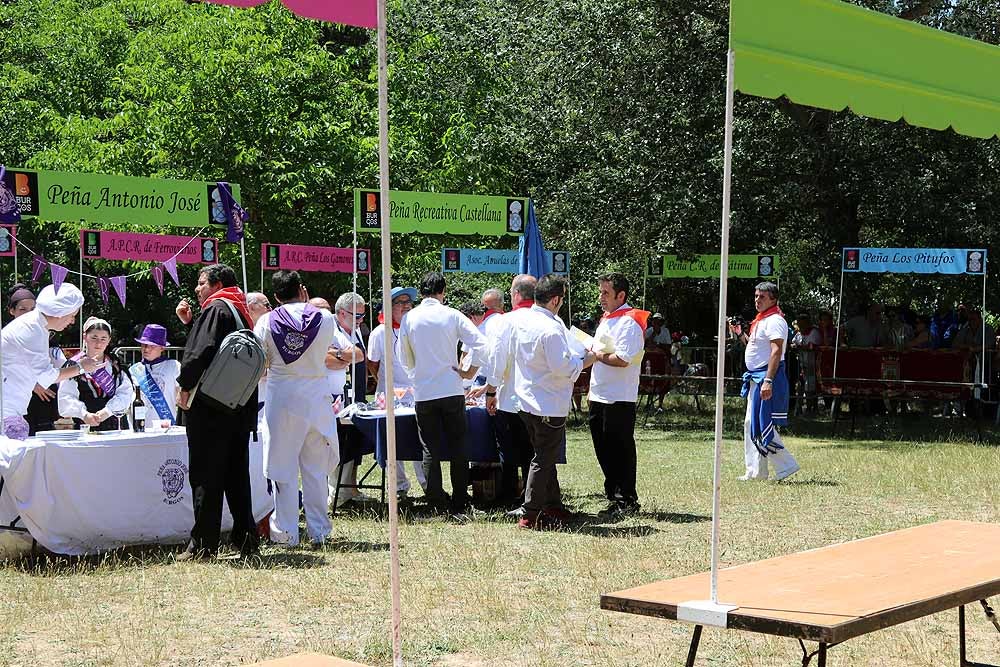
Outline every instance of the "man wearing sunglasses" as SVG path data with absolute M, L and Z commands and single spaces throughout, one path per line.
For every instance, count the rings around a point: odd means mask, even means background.
M 379 315 L 380 324 L 373 329 L 368 340 L 368 366 L 370 371 L 377 379 L 377 393 L 384 393 L 387 401 L 391 399 L 395 390 L 412 390 L 413 382 L 411 375 L 401 363 L 398 352 L 393 356 L 393 388 L 387 388 L 385 382 L 385 369 L 381 362 L 384 354 L 384 340 L 387 331 L 391 331 L 393 349 L 398 351 L 398 340 L 401 323 L 406 315 L 413 307 L 417 298 L 417 292 L 415 288 L 396 287 L 391 290 L 391 323 L 386 323 L 384 310 Z M 405 472 L 404 465 L 401 460 L 397 465 L 397 494 L 404 498 L 412 487 Z M 410 462 L 421 488 L 426 488 L 426 480 L 421 461 Z

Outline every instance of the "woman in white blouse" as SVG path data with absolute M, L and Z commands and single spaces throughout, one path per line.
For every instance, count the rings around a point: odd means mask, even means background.
M 78 428 L 81 423 L 89 424 L 94 431 L 115 430 L 119 428 L 118 420 L 113 416 L 115 412 L 127 413 L 135 397 L 133 383 L 117 356 L 107 351 L 112 332 L 109 324 L 103 319 L 91 317 L 84 324 L 84 349 L 67 363 L 74 363 L 87 356 L 98 364 L 93 373 L 86 373 L 62 382 L 58 394 L 60 416 L 73 418 Z M 127 418 L 121 418 L 121 428 L 128 428 Z

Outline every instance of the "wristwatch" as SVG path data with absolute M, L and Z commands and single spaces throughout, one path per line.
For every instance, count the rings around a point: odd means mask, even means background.
M 335 358 L 340 361 L 344 360 L 343 359 L 343 354 L 341 350 L 338 350 L 335 354 Z
M 765 377 L 762 381 L 762 383 L 771 384 L 773 384 L 773 380 L 774 379 Z
M 491 392 L 487 391 L 485 395 L 488 397 L 494 397 L 496 396 L 496 392 Z

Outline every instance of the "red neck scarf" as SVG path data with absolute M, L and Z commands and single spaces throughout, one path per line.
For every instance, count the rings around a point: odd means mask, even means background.
M 252 319 L 246 304 L 246 297 L 239 287 L 234 286 L 220 289 L 208 297 L 202 305 L 202 311 L 211 303 L 216 300 L 226 301 L 235 307 L 238 312 L 243 316 L 245 326 L 252 326 Z
M 530 299 L 524 299 L 526 300 L 521 300 L 514 306 L 514 310 L 525 308 L 529 308 L 534 305 L 534 301 Z
M 503 314 L 499 311 L 494 309 L 488 309 L 485 313 L 483 319 L 484 324 L 490 317 L 494 315 L 498 315 Z
M 752 334 L 755 326 L 765 318 L 775 314 L 784 316 L 777 304 L 775 305 L 757 314 L 750 327 L 749 333 Z
M 602 320 L 609 320 L 620 317 L 626 316 L 632 319 L 645 331 L 647 327 L 647 322 L 651 312 L 632 308 L 621 308 L 611 313 L 606 313 L 602 316 Z
M 384 324 L 384 314 L 380 312 L 377 319 L 380 324 Z M 400 329 L 400 323 L 394 320 L 392 322 L 392 329 Z

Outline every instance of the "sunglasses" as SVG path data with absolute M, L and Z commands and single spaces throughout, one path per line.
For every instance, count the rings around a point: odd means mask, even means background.
M 403 300 L 394 301 L 393 300 L 392 305 L 412 305 L 413 301 L 409 299 L 405 299 Z

